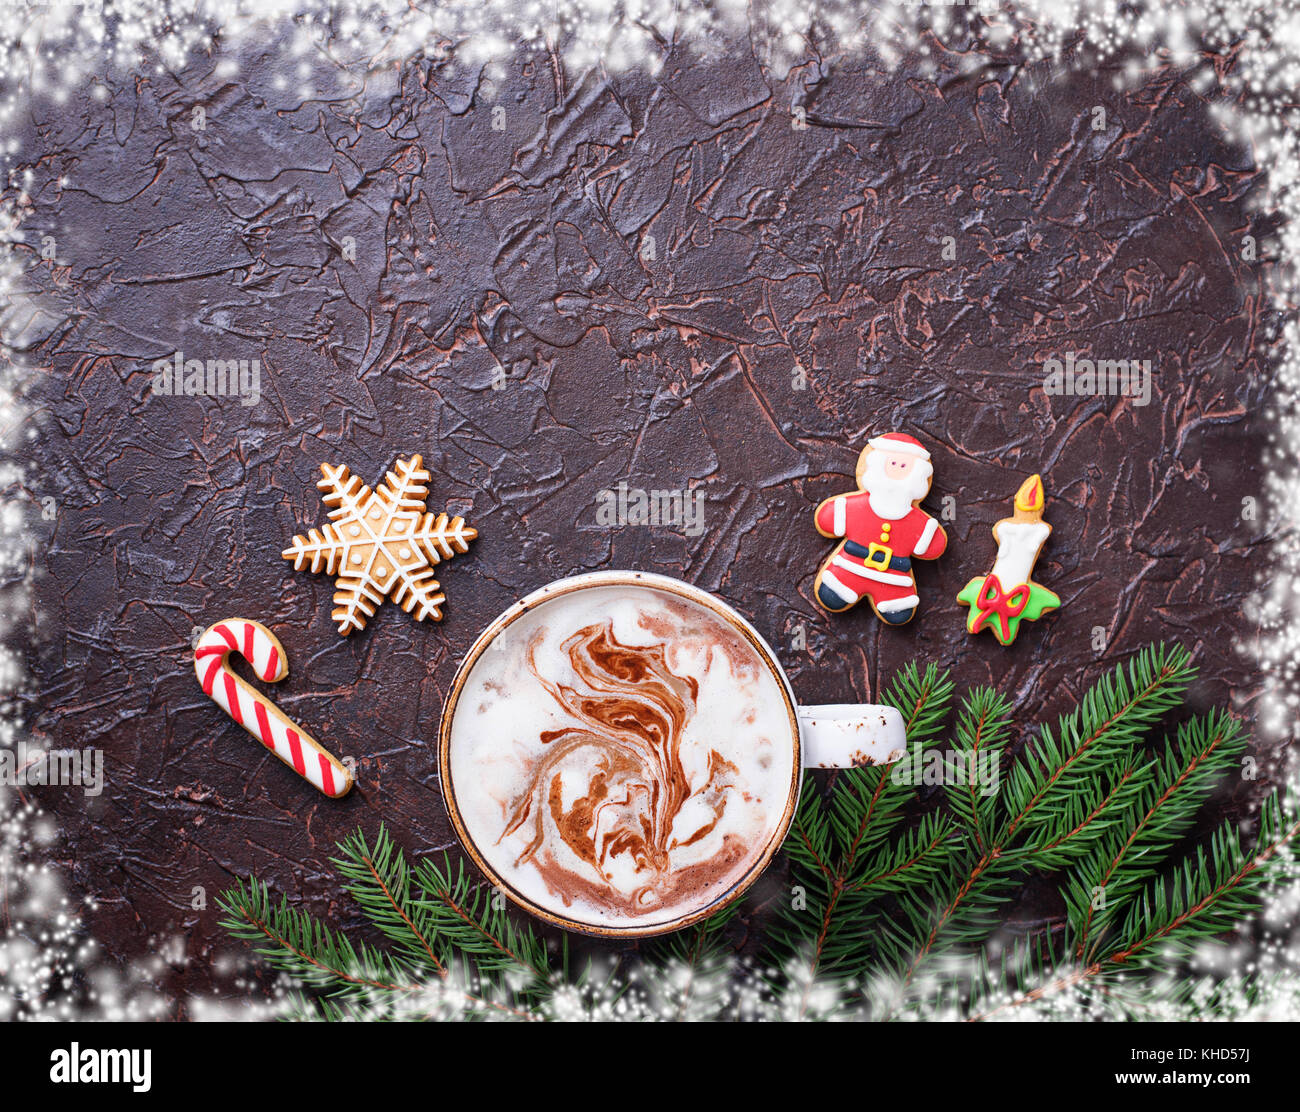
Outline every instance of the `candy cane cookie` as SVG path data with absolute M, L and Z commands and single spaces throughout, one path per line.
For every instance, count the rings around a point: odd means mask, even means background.
M 193 656 L 196 674 L 204 691 L 231 717 L 279 758 L 326 795 L 337 799 L 352 789 L 353 777 L 337 759 L 287 717 L 267 697 L 233 673 L 228 662 L 229 653 L 236 653 L 247 660 L 261 680 L 274 683 L 288 676 L 288 661 L 282 644 L 265 626 L 247 619 L 229 618 L 210 626 L 198 640 Z

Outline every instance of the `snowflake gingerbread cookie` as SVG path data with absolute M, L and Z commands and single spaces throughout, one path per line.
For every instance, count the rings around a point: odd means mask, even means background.
M 1060 606 L 1060 599 L 1055 593 L 1030 578 L 1039 555 L 1053 528 L 1043 519 L 1045 497 L 1041 477 L 1037 473 L 1025 481 L 1015 495 L 1013 516 L 999 520 L 992 530 L 998 549 L 994 567 L 988 574 L 971 580 L 956 598 L 969 606 L 967 629 L 972 635 L 987 627 L 1004 647 L 1014 641 L 1023 620 L 1035 620 L 1047 612 Z
M 478 533 L 459 516 L 426 512 L 429 472 L 423 469 L 420 454 L 406 460 L 399 459 L 382 484 L 373 491 L 345 466 L 320 465 L 324 477 L 317 484 L 330 511 L 328 524 L 293 538 L 292 545 L 281 554 L 298 569 L 337 575 L 332 616 L 342 635 L 362 629 L 386 596 L 420 621 L 429 618 L 439 621 L 445 596 L 433 574 L 434 564 L 465 551 Z
M 890 625 L 903 625 L 913 617 L 920 602 L 911 560 L 938 558 L 948 545 L 945 530 L 918 506 L 929 492 L 933 471 L 929 453 L 915 438 L 901 433 L 888 433 L 871 439 L 860 455 L 856 469 L 859 491 L 826 499 L 815 510 L 815 524 L 821 535 L 841 540 L 818 573 L 813 590 L 817 601 L 827 611 L 842 613 L 866 598 L 877 616 Z

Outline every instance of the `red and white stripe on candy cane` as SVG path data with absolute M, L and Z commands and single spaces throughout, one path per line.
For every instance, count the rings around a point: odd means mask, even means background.
M 338 799 L 350 790 L 354 780 L 345 767 L 315 740 L 282 713 L 271 700 L 234 674 L 228 663 L 229 653 L 237 653 L 250 663 L 256 675 L 265 682 L 276 682 L 288 676 L 288 661 L 282 645 L 266 627 L 249 619 L 233 618 L 215 623 L 201 635 L 194 652 L 195 671 L 203 689 L 225 712 L 283 761 L 326 795 Z

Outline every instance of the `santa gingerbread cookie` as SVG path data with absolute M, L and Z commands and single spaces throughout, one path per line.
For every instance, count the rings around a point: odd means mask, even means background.
M 844 612 L 865 598 L 880 619 L 891 625 L 903 625 L 913 617 L 920 602 L 911 560 L 936 558 L 945 551 L 948 536 L 938 522 L 918 507 L 930 490 L 933 469 L 929 453 L 915 438 L 901 433 L 888 433 L 871 439 L 860 455 L 855 472 L 859 491 L 826 499 L 815 510 L 815 524 L 821 535 L 841 540 L 818 573 L 814 591 L 817 602 L 829 612 Z

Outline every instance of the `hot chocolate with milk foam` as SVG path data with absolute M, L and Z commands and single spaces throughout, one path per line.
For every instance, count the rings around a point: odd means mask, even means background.
M 505 626 L 472 666 L 460 694 L 451 728 L 448 757 L 456 804 L 467 835 L 492 870 L 525 899 L 555 914 L 600 928 L 648 927 L 674 921 L 713 904 L 760 863 L 782 823 L 794 779 L 791 713 L 782 682 L 740 630 L 704 605 L 649 585 L 597 586 L 554 596 Z

